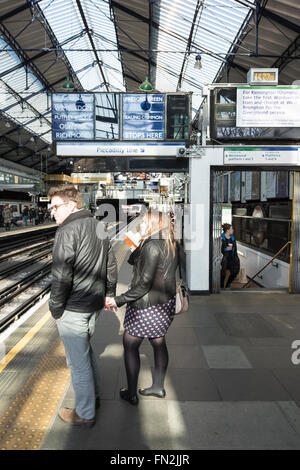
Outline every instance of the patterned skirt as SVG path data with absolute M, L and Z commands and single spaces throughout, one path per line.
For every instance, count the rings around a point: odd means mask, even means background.
M 129 334 L 133 336 L 154 338 L 164 336 L 172 322 L 175 314 L 176 296 L 174 296 L 167 302 L 163 304 L 159 304 L 143 309 L 137 309 L 127 304 L 124 322 L 124 328 Z

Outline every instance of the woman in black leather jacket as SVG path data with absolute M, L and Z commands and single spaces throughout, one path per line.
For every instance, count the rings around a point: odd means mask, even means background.
M 128 388 L 120 389 L 120 396 L 132 404 L 138 404 L 137 383 L 140 366 L 139 348 L 144 338 L 148 337 L 154 351 L 155 372 L 152 386 L 145 389 L 139 389 L 139 394 L 165 398 L 164 380 L 168 364 L 168 352 L 165 340 L 165 335 L 174 317 L 176 300 L 176 271 L 179 260 L 179 248 L 174 238 L 173 226 L 167 214 L 155 211 L 149 211 L 144 217 L 140 226 L 142 239 L 139 246 L 133 251 L 128 261 L 133 267 L 133 275 L 131 286 L 128 291 L 114 298 L 110 306 L 114 308 L 127 304 L 124 325 L 125 330 L 123 339 L 125 364 L 127 376 Z

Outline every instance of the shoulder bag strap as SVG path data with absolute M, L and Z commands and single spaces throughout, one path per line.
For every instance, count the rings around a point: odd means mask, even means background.
M 180 252 L 181 248 L 178 242 L 177 241 L 178 255 L 178 262 L 179 274 L 181 281 L 182 279 L 182 274 L 181 263 L 181 259 Z

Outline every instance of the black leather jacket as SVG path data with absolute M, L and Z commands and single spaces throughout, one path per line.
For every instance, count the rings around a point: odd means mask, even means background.
M 129 257 L 128 262 L 133 265 L 133 276 L 130 289 L 126 292 L 115 298 L 116 303 L 118 307 L 128 303 L 135 308 L 140 309 L 167 302 L 176 294 L 176 272 L 180 256 L 181 261 L 182 275 L 185 280 L 185 263 L 183 251 L 177 243 L 175 254 L 173 258 L 172 249 L 169 253 L 164 239 L 155 239 L 147 238 L 142 247 L 138 247 Z
M 59 227 L 56 232 L 53 249 L 52 282 L 49 306 L 52 316 L 56 319 L 61 317 L 65 309 L 77 312 L 88 313 L 103 309 L 105 296 L 115 296 L 118 272 L 116 260 L 109 239 L 103 236 L 104 232 L 103 224 L 92 217 L 90 211 L 84 209 L 71 214 Z

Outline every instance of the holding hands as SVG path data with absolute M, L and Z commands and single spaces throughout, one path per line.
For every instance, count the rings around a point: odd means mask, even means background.
M 109 310 L 113 312 L 117 312 L 117 306 L 113 297 L 106 297 L 105 300 L 105 309 Z

